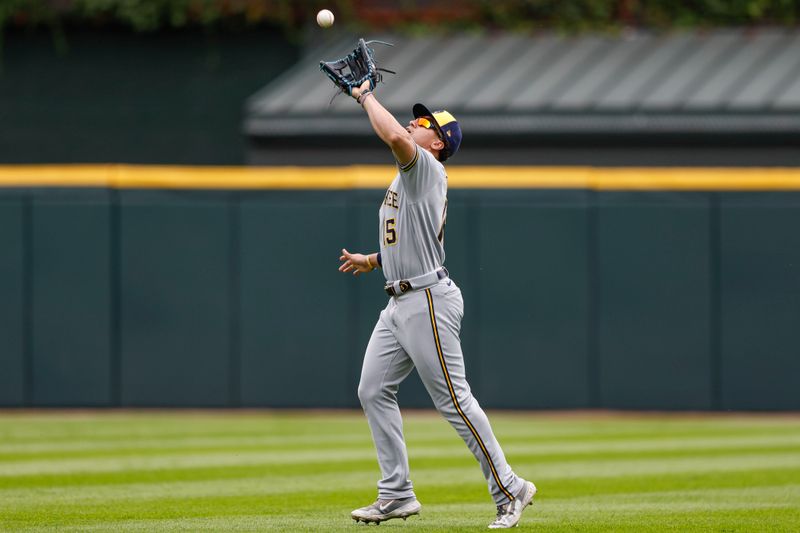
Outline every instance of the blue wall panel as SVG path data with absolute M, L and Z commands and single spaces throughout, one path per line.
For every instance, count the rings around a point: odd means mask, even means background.
M 588 292 L 588 230 L 585 194 L 541 191 L 518 191 L 512 200 L 506 195 L 487 195 L 477 213 L 480 257 L 476 265 L 479 273 L 479 282 L 475 290 L 481 295 L 472 306 L 480 305 L 480 364 L 481 402 L 492 407 L 583 407 L 589 403 L 588 344 L 589 321 Z
M 37 199 L 33 201 L 32 354 L 34 387 L 32 400 L 34 405 L 46 406 L 63 405 L 104 406 L 112 403 L 111 378 L 111 339 L 110 204 L 102 193 L 92 193 L 75 198 Z
M 722 363 L 722 407 L 726 409 L 800 409 L 800 195 L 796 194 L 734 194 L 723 197 L 721 207 L 721 346 L 724 357 Z
M 120 273 L 121 279 L 121 399 L 123 405 L 144 406 L 224 406 L 230 403 L 230 223 L 230 206 L 218 197 L 204 195 L 126 192 L 122 194 L 120 233 L 121 251 Z
M 23 227 L 23 203 L 21 199 L 7 198 L 0 198 L 0 296 L 0 361 L 0 406 L 21 406 L 25 399 L 25 366 L 23 360 L 24 339 L 23 300 L 24 258 Z
M 323 193 L 314 199 L 296 193 L 276 194 L 263 199 L 245 200 L 241 207 L 241 360 L 242 404 L 261 406 L 351 406 L 355 392 L 348 389 L 346 367 L 349 348 L 348 324 L 352 319 L 347 309 L 348 276 L 338 272 L 339 249 L 346 245 L 347 214 L 345 196 L 340 193 Z
M 628 193 L 608 193 L 600 196 L 596 221 L 597 273 L 596 302 L 598 375 L 601 405 L 605 407 L 659 409 L 712 409 L 711 298 L 710 216 L 709 201 L 705 196 L 685 195 L 639 195 Z

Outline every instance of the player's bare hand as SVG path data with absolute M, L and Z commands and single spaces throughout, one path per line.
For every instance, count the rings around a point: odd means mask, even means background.
M 346 249 L 342 249 L 342 254 L 339 259 L 343 262 L 338 269 L 341 272 L 351 272 L 356 276 L 361 273 L 373 271 L 374 267 L 370 263 L 366 255 L 358 253 L 349 253 Z
M 369 90 L 370 86 L 370 80 L 365 80 L 360 87 L 354 87 L 351 91 L 351 95 L 354 99 L 358 99 L 361 94 L 365 91 Z

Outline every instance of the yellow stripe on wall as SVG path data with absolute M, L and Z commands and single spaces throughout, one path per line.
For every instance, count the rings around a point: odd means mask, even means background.
M 179 166 L 83 165 L 47 166 L 0 166 L 0 187 L 85 187 L 179 189 L 330 189 L 385 188 L 391 180 L 393 167 L 387 166 L 365 167 L 197 167 Z
M 130 189 L 332 189 L 387 188 L 398 169 L 390 165 L 361 165 L 334 167 L 207 167 L 108 165 L 21 165 L 17 166 L 0 166 L 0 187 L 92 187 Z M 780 190 L 800 190 L 800 168 L 620 168 L 552 167 L 453 166 L 447 169 L 450 188 L 504 189 L 569 189 L 606 190 L 759 191 Z
M 599 190 L 702 190 L 725 191 L 760 190 L 800 190 L 800 168 L 677 168 L 617 168 L 613 169 L 593 169 L 594 189 Z

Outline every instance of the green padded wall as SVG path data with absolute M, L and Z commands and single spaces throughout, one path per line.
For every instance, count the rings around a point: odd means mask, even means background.
M 33 404 L 39 406 L 106 406 L 112 404 L 111 375 L 111 259 L 110 205 L 105 192 L 71 193 L 57 198 L 35 198 L 33 202 L 32 255 L 32 330 Z
M 600 405 L 604 407 L 658 409 L 709 409 L 713 407 L 712 389 L 710 299 L 711 262 L 710 255 L 710 211 L 708 198 L 703 195 L 615 193 L 599 194 L 596 218 L 596 301 L 597 353 Z
M 228 203 L 219 195 L 122 192 L 121 197 L 120 227 L 121 399 L 123 405 L 142 406 L 226 406 L 231 400 L 230 381 L 230 215 Z
M 25 323 L 24 284 L 24 257 L 25 253 L 23 237 L 24 211 L 23 200 L 12 197 L 0 197 L 0 264 L 0 339 L 0 406 L 17 406 L 25 404 L 26 384 L 24 353 L 24 327 Z
M 345 195 L 339 192 L 306 194 L 296 193 L 275 193 L 243 201 L 241 208 L 241 400 L 244 405 L 292 407 L 319 406 L 343 407 L 350 404 L 346 370 L 349 344 L 347 302 L 348 278 L 338 272 L 339 247 L 346 245 L 347 213 Z
M 723 196 L 720 207 L 721 251 L 721 348 L 724 355 L 721 376 L 723 409 L 800 409 L 800 194 L 730 194 Z
M 478 280 L 473 306 L 479 305 L 481 402 L 494 407 L 583 407 L 589 403 L 588 342 L 589 325 L 588 288 L 588 227 L 585 192 L 517 191 L 513 195 L 497 191 L 484 194 L 479 210 L 473 211 L 480 250 L 475 264 Z

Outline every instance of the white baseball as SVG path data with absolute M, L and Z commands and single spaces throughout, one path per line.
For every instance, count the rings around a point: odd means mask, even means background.
M 316 17 L 317 22 L 319 26 L 323 28 L 327 28 L 333 25 L 334 21 L 334 15 L 330 10 L 326 9 L 321 9 L 318 13 Z

